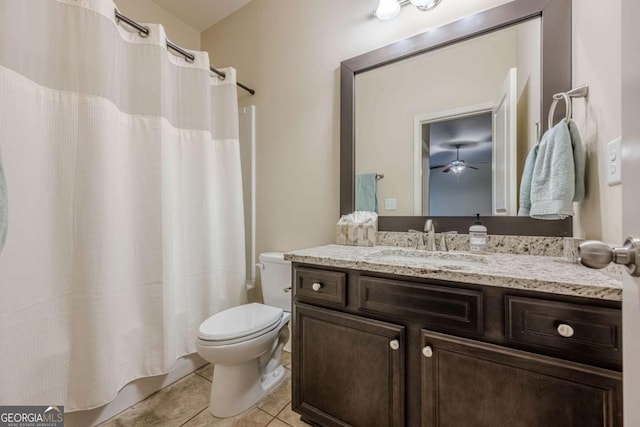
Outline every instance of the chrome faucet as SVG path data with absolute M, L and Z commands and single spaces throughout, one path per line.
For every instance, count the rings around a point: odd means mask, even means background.
M 427 233 L 426 250 L 429 251 L 435 251 L 437 250 L 435 242 L 435 227 L 432 220 L 431 219 L 427 219 L 424 226 L 424 232 Z

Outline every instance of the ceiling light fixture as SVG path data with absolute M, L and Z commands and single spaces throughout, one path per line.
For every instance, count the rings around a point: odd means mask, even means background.
M 378 19 L 385 20 L 390 20 L 398 16 L 401 10 L 401 6 L 398 0 L 380 0 L 377 8 L 374 14 Z
M 374 13 L 374 16 L 382 20 L 390 20 L 398 16 L 402 7 L 408 4 L 413 4 L 419 11 L 427 11 L 434 8 L 440 4 L 441 0 L 379 0 L 378 6 Z
M 410 0 L 411 5 L 412 4 L 421 11 L 427 11 L 432 9 L 436 7 L 442 1 L 440 0 Z

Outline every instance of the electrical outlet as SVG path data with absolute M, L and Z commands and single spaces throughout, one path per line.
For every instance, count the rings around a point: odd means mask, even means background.
M 384 199 L 384 202 L 385 210 L 396 210 L 397 208 L 397 199 L 393 198 L 387 198 L 389 199 Z
M 622 139 L 618 138 L 608 143 L 607 150 L 607 184 L 610 186 L 621 184 L 621 140 Z

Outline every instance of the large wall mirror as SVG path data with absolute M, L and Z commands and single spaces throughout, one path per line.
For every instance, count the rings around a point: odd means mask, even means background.
M 377 203 L 380 230 L 399 231 L 421 228 L 426 218 L 433 218 L 439 231 L 467 231 L 473 213 L 483 214 L 491 234 L 571 236 L 571 219 L 560 221 L 543 221 L 517 216 L 519 180 L 527 153 L 540 137 L 553 94 L 571 89 L 571 0 L 517 0 L 343 62 L 341 68 L 341 214 Z M 370 187 L 375 179 L 377 201 L 372 201 Z

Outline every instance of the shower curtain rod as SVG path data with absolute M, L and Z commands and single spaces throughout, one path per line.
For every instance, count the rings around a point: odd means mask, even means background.
M 114 9 L 115 17 L 117 22 L 121 21 L 134 28 L 138 31 L 140 36 L 144 38 L 148 36 L 150 32 L 149 28 L 141 25 L 121 13 L 116 9 Z M 171 42 L 167 38 L 166 43 L 167 48 L 171 49 L 183 56 L 186 61 L 191 63 L 195 60 L 195 56 Z M 247 91 L 252 95 L 255 95 L 255 90 L 248 87 L 239 82 L 236 82 L 237 86 Z M 210 70 L 219 76 L 223 81 L 227 75 L 223 72 L 218 70 L 210 66 Z

